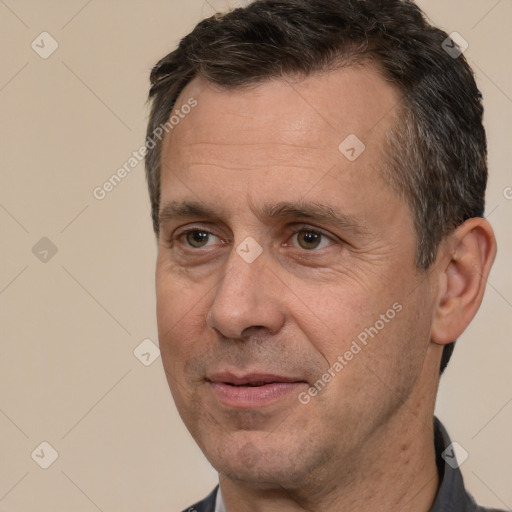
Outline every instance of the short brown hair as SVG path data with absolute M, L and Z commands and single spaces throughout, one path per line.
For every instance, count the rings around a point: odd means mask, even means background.
M 193 31 L 182 39 L 177 49 L 160 60 L 152 70 L 149 99 L 152 103 L 147 135 L 149 139 L 156 129 L 167 122 L 179 95 L 191 80 L 198 77 L 218 86 L 234 89 L 271 79 L 292 76 L 307 77 L 314 73 L 366 62 L 371 63 L 400 90 L 403 100 L 397 107 L 395 128 L 388 135 L 387 151 L 389 160 L 382 170 L 389 184 L 411 206 L 417 235 L 416 267 L 426 272 L 435 260 L 439 244 L 444 237 L 470 217 L 483 217 L 487 179 L 487 148 L 481 97 L 471 69 L 463 56 L 446 51 L 446 41 L 456 49 L 446 33 L 428 23 L 417 5 L 411 0 L 257 0 L 245 7 L 200 21 Z M 158 237 L 160 197 L 161 141 L 147 151 L 145 163 L 152 209 L 153 228 Z M 440 371 L 445 367 L 453 349 L 453 343 L 445 347 Z

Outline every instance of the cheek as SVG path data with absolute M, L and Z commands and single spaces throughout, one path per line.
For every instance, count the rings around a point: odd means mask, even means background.
M 372 292 L 353 283 L 346 286 L 340 287 L 339 283 L 335 283 L 331 286 L 325 285 L 318 289 L 317 285 L 312 285 L 310 289 L 300 288 L 300 292 L 295 292 L 288 307 L 301 330 L 314 348 L 323 355 L 326 360 L 332 363 L 338 356 L 342 356 L 350 347 L 352 342 L 361 332 L 364 337 L 366 327 L 373 326 L 381 313 L 385 313 L 393 304 L 382 292 Z M 303 300 L 296 300 L 300 296 Z
M 400 299 L 394 302 L 395 307 L 387 310 L 378 311 L 378 315 L 361 331 L 365 344 L 359 343 L 362 349 L 354 360 L 354 369 L 366 390 L 369 400 L 380 400 L 384 404 L 395 403 L 397 399 L 404 401 L 414 389 L 421 374 L 427 353 L 430 337 L 430 319 L 424 299 L 420 296 L 405 296 L 394 295 Z M 379 317 L 384 312 L 384 321 Z
M 385 287 L 375 284 L 373 290 L 350 285 L 341 291 L 338 286 L 324 287 L 320 293 L 312 287 L 308 292 L 302 288 L 301 293 L 303 297 L 309 297 L 307 301 L 290 304 L 291 310 L 300 330 L 313 350 L 322 357 L 321 373 L 314 378 L 322 378 L 322 373 L 329 372 L 337 382 L 332 389 L 338 388 L 340 393 L 346 393 L 348 385 L 357 394 L 372 395 L 377 388 L 390 388 L 401 394 L 412 385 L 420 373 L 429 339 L 429 321 L 423 291 L 412 295 L 404 293 L 400 286 Z
M 164 335 L 166 328 L 170 335 L 173 330 L 178 330 L 189 322 L 189 318 L 194 316 L 196 310 L 200 308 L 204 298 L 205 294 L 208 290 L 208 286 L 200 283 L 194 283 L 188 278 L 166 262 L 164 257 L 159 256 L 155 278 L 156 300 L 156 307 L 157 319 L 159 328 L 163 329 Z
M 159 343 L 164 367 L 168 377 L 172 376 L 181 377 L 186 362 L 194 355 L 193 351 L 198 339 L 204 332 L 206 313 L 204 304 L 203 293 L 199 293 L 194 288 L 173 276 L 159 273 L 156 280 L 156 309 Z

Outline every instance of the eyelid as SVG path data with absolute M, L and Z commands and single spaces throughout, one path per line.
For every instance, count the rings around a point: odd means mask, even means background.
M 188 233 L 193 232 L 204 232 L 210 235 L 218 238 L 221 242 L 226 239 L 220 236 L 213 233 L 211 229 L 205 228 L 206 224 L 201 225 L 188 225 L 182 230 L 178 229 L 176 232 L 171 235 L 170 239 L 171 243 L 175 241 L 178 241 L 188 249 L 196 251 L 200 250 L 200 248 L 194 248 L 181 241 Z
M 305 249 L 297 247 L 290 242 L 289 241 L 291 238 L 297 235 L 301 232 L 312 232 L 320 234 L 321 236 L 330 241 L 329 247 L 324 247 L 320 249 L 312 249 L 306 252 L 315 253 L 320 253 L 325 250 L 334 245 L 343 243 L 340 239 L 334 235 L 318 227 L 307 224 L 295 224 L 291 226 L 290 225 L 291 233 L 287 238 L 283 246 L 286 247 L 292 247 L 298 250 L 306 251 Z
M 292 234 L 296 234 L 298 232 L 304 231 L 308 231 L 317 232 L 330 239 L 333 241 L 341 242 L 343 241 L 333 234 L 323 229 L 313 225 L 300 223 L 298 224 L 294 224 L 291 226 L 293 230 Z
M 207 223 L 190 224 L 180 227 L 176 229 L 173 235 L 176 236 L 180 236 L 187 233 L 191 231 L 202 231 L 207 232 L 213 234 L 211 230 L 212 224 Z

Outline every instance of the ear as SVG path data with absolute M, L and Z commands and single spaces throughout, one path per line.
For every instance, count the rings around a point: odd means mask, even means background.
M 470 323 L 480 306 L 483 297 L 488 276 L 496 255 L 497 245 L 493 230 L 488 221 L 482 218 L 471 218 L 458 227 L 448 238 L 442 246 L 438 259 L 439 291 L 435 305 L 431 337 L 432 341 L 440 345 L 445 345 L 456 340 Z

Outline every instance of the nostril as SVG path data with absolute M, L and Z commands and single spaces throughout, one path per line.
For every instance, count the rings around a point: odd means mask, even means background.
M 266 329 L 268 329 L 264 326 L 256 325 L 258 326 L 251 326 L 247 328 L 244 329 L 241 334 L 241 337 L 248 337 L 248 336 L 256 334 L 261 333 L 261 331 Z

